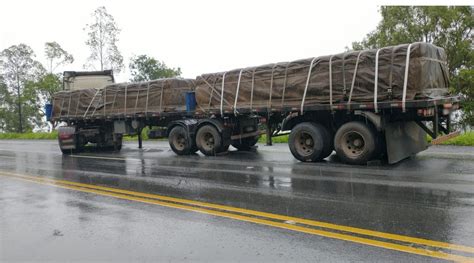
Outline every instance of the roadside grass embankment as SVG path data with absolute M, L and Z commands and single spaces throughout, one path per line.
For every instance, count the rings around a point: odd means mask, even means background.
M 44 132 L 40 132 L 32 133 L 34 132 L 26 133 L 0 133 L 0 140 L 56 140 L 58 135 L 56 130 L 51 133 Z M 474 132 L 470 131 L 472 132 L 467 132 L 441 143 L 443 145 L 468 146 L 474 146 Z M 288 135 L 283 136 L 279 136 L 272 139 L 273 143 L 288 143 Z M 143 129 L 142 136 L 143 140 L 152 140 L 148 138 L 148 129 Z M 133 141 L 137 140 L 137 136 L 125 136 L 123 141 Z M 259 143 L 266 143 L 266 136 L 262 135 L 259 140 Z M 430 139 L 427 140 L 430 141 Z

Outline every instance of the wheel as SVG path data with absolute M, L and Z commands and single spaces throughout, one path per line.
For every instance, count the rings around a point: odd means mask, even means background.
M 304 122 L 295 126 L 292 130 L 289 137 L 289 147 L 291 152 L 295 158 L 303 162 L 313 162 L 323 160 L 322 155 L 324 148 L 324 131 L 321 125 L 315 123 L 309 122 Z
M 197 131 L 196 138 L 196 144 L 199 150 L 205 155 L 209 156 L 217 154 L 223 150 L 222 139 L 221 135 L 214 126 L 210 125 L 204 125 Z
M 258 142 L 259 136 L 254 136 L 256 137 L 249 137 L 241 139 L 236 140 L 232 140 L 231 145 L 237 149 L 241 151 L 244 151 L 249 150 Z
M 168 138 L 171 149 L 178 155 L 187 155 L 191 153 L 193 143 L 188 133 L 184 127 L 180 126 L 175 126 L 171 131 L 169 134 Z
M 324 144 L 322 153 L 321 154 L 321 159 L 323 159 L 329 156 L 330 156 L 334 149 L 333 139 L 333 135 L 331 131 L 329 129 L 322 125 L 320 125 L 321 127 L 323 138 L 323 144 Z
M 374 157 L 376 150 L 376 135 L 372 128 L 361 122 L 350 122 L 341 126 L 336 132 L 334 140 L 334 147 L 337 154 L 342 161 L 351 164 L 365 164 Z
M 113 149 L 116 151 L 121 151 L 123 142 L 122 141 L 122 135 L 114 135 L 118 137 L 116 137 L 116 141 L 114 141 L 114 144 Z

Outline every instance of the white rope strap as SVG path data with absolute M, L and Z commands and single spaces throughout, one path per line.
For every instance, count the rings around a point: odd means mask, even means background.
M 255 72 L 257 68 L 254 68 L 253 72 L 252 73 L 252 77 L 251 90 L 250 105 L 250 110 L 252 110 L 253 104 L 253 96 L 254 90 L 255 76 Z
M 220 107 L 220 111 L 222 117 L 223 115 L 223 105 L 224 93 L 225 77 L 227 72 L 226 71 L 223 75 L 222 80 L 221 92 Z
M 313 58 L 310 64 L 310 65 L 307 78 L 305 87 L 301 104 L 301 108 L 300 109 L 302 115 L 304 111 L 304 107 L 305 99 L 307 93 L 307 89 L 309 85 L 311 73 L 313 66 L 313 64 L 317 57 L 316 57 L 314 58 Z
M 348 107 L 350 107 L 351 100 L 353 92 L 353 90 L 355 83 L 358 67 L 358 66 L 360 59 L 361 54 L 362 54 L 366 51 L 360 51 L 357 57 L 355 66 L 354 71 L 353 77 L 350 90 L 349 96 L 347 104 L 348 104 Z
M 342 62 L 342 68 L 343 84 L 343 98 L 345 98 L 346 94 L 346 86 L 345 69 L 345 62 L 346 52 L 344 52 Z
M 87 117 L 86 116 L 92 104 L 100 90 L 97 90 L 97 91 L 93 97 L 86 111 L 83 116 L 83 117 Z
M 107 89 L 105 86 L 103 89 L 104 96 L 103 97 L 104 103 L 103 116 L 107 115 L 106 114 L 107 97 Z
M 165 81 L 163 81 L 161 85 L 160 100 L 159 111 L 161 114 L 162 110 L 162 106 L 164 89 Z
M 267 105 L 268 109 L 271 109 L 272 93 L 273 89 L 274 77 L 274 72 L 275 68 L 277 65 L 278 64 L 274 64 L 272 68 L 271 78 L 270 89 L 268 107 Z
M 378 107 L 377 103 L 378 95 L 378 73 L 379 57 L 379 53 L 381 49 L 378 49 L 376 53 L 375 64 L 375 69 L 374 86 L 374 109 L 377 114 L 378 111 Z
M 147 87 L 146 103 L 145 110 L 145 115 L 148 111 L 149 99 L 150 83 L 151 82 L 148 82 Z
M 281 107 L 283 108 L 285 96 L 285 93 L 287 84 L 288 68 L 291 62 L 288 62 L 285 69 L 284 85 L 283 87 L 282 94 Z
M 404 78 L 404 82 L 402 100 L 402 111 L 405 112 L 406 110 L 406 98 L 408 79 L 409 68 L 410 56 L 411 48 L 412 44 L 409 44 L 408 48 L 407 49 L 406 62 Z
M 333 106 L 332 108 L 333 104 L 333 100 L 332 85 L 332 60 L 334 55 L 332 55 L 329 60 L 329 81 L 330 97 L 330 108 L 332 112 Z
M 238 112 L 236 108 L 237 106 L 238 97 L 240 88 L 240 85 L 242 73 L 244 69 L 241 69 L 239 75 L 237 85 L 235 98 L 234 103 L 234 107 L 233 105 L 234 111 L 234 115 L 237 115 Z
M 128 87 L 128 83 L 125 87 L 125 91 L 124 102 L 124 115 L 128 114 L 127 113 L 127 99 Z

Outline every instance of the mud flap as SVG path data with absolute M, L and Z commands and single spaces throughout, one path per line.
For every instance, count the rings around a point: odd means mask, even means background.
M 60 149 L 65 150 L 75 150 L 76 148 L 76 140 L 75 127 L 69 126 L 65 127 L 59 127 L 58 130 L 58 140 L 60 148 Z
M 409 157 L 427 149 L 428 145 L 426 138 L 427 133 L 414 122 L 396 122 L 394 123 L 388 123 L 385 128 L 385 134 L 387 149 L 388 162 L 391 164 L 395 163 Z

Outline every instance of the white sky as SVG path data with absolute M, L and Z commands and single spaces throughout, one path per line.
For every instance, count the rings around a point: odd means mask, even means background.
M 131 55 L 147 54 L 165 62 L 170 67 L 181 67 L 184 77 L 193 78 L 202 73 L 209 73 L 237 68 L 343 52 L 346 46 L 350 46 L 352 41 L 359 41 L 379 23 L 380 17 L 377 4 L 358 1 L 299 1 L 295 0 L 279 1 L 236 0 L 230 1 L 184 0 L 152 1 L 136 0 L 132 1 L 92 0 L 71 1 L 57 0 L 28 1 L 24 0 L 9 0 L 2 2 L 0 14 L 0 51 L 18 43 L 24 43 L 32 47 L 36 53 L 38 60 L 44 63 L 44 42 L 57 41 L 65 50 L 73 54 L 76 61 L 72 64 L 57 70 L 84 70 L 83 66 L 89 54 L 89 50 L 85 43 L 87 36 L 83 28 L 92 21 L 90 14 L 99 6 L 105 6 L 122 30 L 118 45 L 127 66 Z M 129 77 L 128 66 L 117 76 L 117 81 L 127 81 Z

